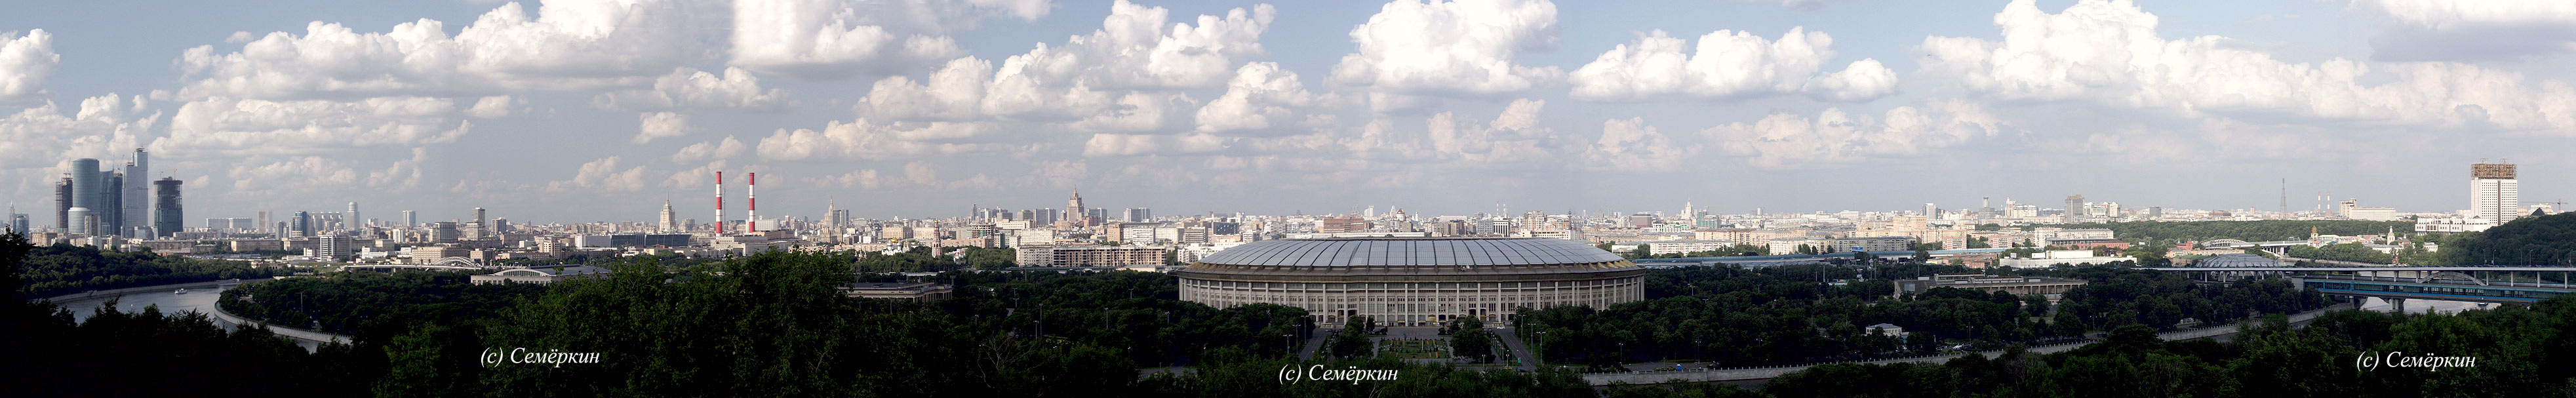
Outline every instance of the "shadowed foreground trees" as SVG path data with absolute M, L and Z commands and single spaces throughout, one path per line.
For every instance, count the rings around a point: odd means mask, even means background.
M 259 327 L 228 332 L 196 313 L 166 314 L 151 306 L 133 314 L 116 310 L 113 300 L 96 308 L 64 308 L 49 302 L 29 302 L 13 299 L 0 304 L 0 390 L 11 396 L 51 397 L 58 396 L 333 396 L 359 395 L 369 375 L 355 374 L 347 364 L 357 362 L 358 352 L 347 345 L 326 345 L 314 354 Z M 39 248 L 28 244 L 20 234 L 0 234 L 0 284 L 19 287 L 23 270 L 34 268 L 97 270 L 108 266 L 80 261 L 120 262 L 111 256 L 65 256 L 61 247 Z M 69 263 L 30 264 L 30 252 L 58 253 L 46 261 L 73 261 Z M 86 322 L 75 323 L 72 311 L 94 311 Z

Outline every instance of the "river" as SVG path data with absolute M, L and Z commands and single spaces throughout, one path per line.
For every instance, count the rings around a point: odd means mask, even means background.
M 157 306 L 160 313 L 173 315 L 190 311 L 206 313 L 209 321 L 228 331 L 234 330 L 235 325 L 213 318 L 212 314 L 221 289 L 208 287 L 188 289 L 186 294 L 177 294 L 177 290 L 128 294 L 119 297 L 118 311 L 129 313 L 138 313 L 148 306 Z M 72 311 L 76 322 L 85 321 L 99 306 L 107 301 L 108 297 L 98 297 L 56 303 Z M 317 350 L 319 343 L 298 339 L 290 339 L 309 351 Z
M 2492 308 L 2496 305 L 2471 302 L 2414 299 L 2406 299 L 2405 304 L 2405 312 L 2412 314 L 2437 313 L 2456 313 L 2471 309 Z M 2366 298 L 2360 307 L 2364 310 L 2384 312 L 2391 310 L 2389 304 L 2384 300 L 2376 298 Z

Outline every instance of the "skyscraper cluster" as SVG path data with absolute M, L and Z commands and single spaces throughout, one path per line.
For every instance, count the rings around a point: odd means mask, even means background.
M 169 177 L 154 181 L 149 178 L 149 157 L 145 149 L 137 148 L 132 159 L 120 168 L 103 168 L 97 158 L 74 159 L 70 173 L 56 183 L 56 227 L 69 234 L 91 236 L 113 235 L 135 238 L 163 237 L 179 231 L 182 214 L 180 181 Z

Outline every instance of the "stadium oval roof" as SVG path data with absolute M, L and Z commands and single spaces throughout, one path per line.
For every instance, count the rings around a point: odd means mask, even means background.
M 1268 240 L 1245 244 L 1201 259 L 1199 263 L 1262 266 L 1450 266 L 1575 264 L 1623 261 L 1621 256 L 1573 241 L 1545 238 L 1333 238 L 1327 239 Z
M 1332 238 L 1259 241 L 1242 245 L 1205 257 L 1174 273 L 1184 279 L 1253 282 L 1532 282 L 1605 279 L 1642 275 L 1645 269 L 1619 256 L 1578 242 L 1544 238 Z

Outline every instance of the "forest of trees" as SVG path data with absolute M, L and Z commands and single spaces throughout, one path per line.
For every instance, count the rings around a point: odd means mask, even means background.
M 251 284 L 222 291 L 218 304 L 229 313 L 274 324 L 338 334 L 389 337 L 416 323 L 445 324 L 492 317 L 501 309 L 534 300 L 548 291 L 544 285 L 520 284 L 473 284 L 468 281 L 471 272 L 434 272 L 413 271 L 393 273 L 371 272 L 338 272 L 320 276 L 291 278 Z
M 2256 221 L 2203 221 L 2181 222 L 2147 221 L 2098 223 L 2058 224 L 2042 226 L 2069 228 L 2108 228 L 2120 239 L 2135 241 L 2201 241 L 2219 239 L 2235 239 L 2249 241 L 2303 240 L 2308 238 L 2313 228 L 2314 233 L 2347 236 L 2384 234 L 2390 231 L 2412 231 L 2414 222 L 2409 221 L 2318 220 L 2260 220 Z
M 2143 326 L 2123 326 L 2112 331 L 2106 341 L 2064 353 L 2042 355 L 2013 350 L 1991 358 L 1975 354 L 1940 364 L 1828 364 L 1768 381 L 1757 393 L 1720 385 L 1628 386 L 1612 388 L 1612 397 L 1747 396 L 1814 397 L 2412 397 L 2440 396 L 2527 397 L 2576 395 L 2576 364 L 2565 356 L 2576 351 L 2576 298 L 2562 297 L 2532 306 L 2513 306 L 2438 315 L 2345 311 L 2326 314 L 2303 328 L 2293 328 L 2280 316 L 2267 316 L 2229 343 L 2200 340 L 2164 342 Z M 2476 357 L 2474 368 L 2356 367 L 2355 357 L 2394 352 L 2410 356 L 2430 355 Z
M 2295 313 L 2330 306 L 2334 301 L 2315 292 L 2296 289 L 2283 279 L 2245 279 L 2222 285 L 2196 284 L 2185 274 L 2101 267 L 2086 267 L 2060 271 L 2033 271 L 2028 273 L 2084 279 L 2090 283 L 2066 292 L 2055 322 L 2059 323 L 2080 322 L 2088 330 L 2111 330 L 2126 324 L 2140 324 L 2156 330 L 2170 330 L 2187 317 L 2208 324 L 2223 324 L 2246 318 L 2250 312 L 2269 314 Z
M 241 278 L 260 278 L 291 273 L 290 269 L 254 268 L 245 262 L 235 261 L 193 259 L 172 255 L 159 255 L 144 251 L 124 252 L 99 250 L 95 248 L 58 243 L 46 246 L 34 246 L 24 259 L 23 281 L 12 285 L 16 296 L 24 298 L 44 297 L 88 291 Z
M 1876 266 L 1795 265 L 1759 268 L 1705 267 L 1654 270 L 1648 275 L 1647 301 L 1619 304 L 1598 311 L 1587 307 L 1559 307 L 1523 313 L 1517 333 L 1536 341 L 1549 362 L 1583 364 L 1605 369 L 1618 363 L 1684 359 L 1712 361 L 1722 366 L 1753 366 L 1924 354 L 1952 339 L 1988 348 L 2077 337 L 2089 330 L 2105 330 L 2125 324 L 2145 324 L 2168 330 L 2184 317 L 2219 323 L 2243 318 L 2249 310 L 2267 313 L 2292 313 L 2332 305 L 2324 296 L 2292 289 L 2280 280 L 2246 281 L 2228 285 L 2195 285 L 2183 275 L 2098 267 L 2056 273 L 2098 282 L 2067 292 L 2067 301 L 2050 317 L 2045 299 L 1937 287 L 1920 295 L 1895 296 L 1887 279 L 1967 271 L 1953 266 L 1898 263 Z M 1898 324 L 1915 337 L 1904 339 L 1869 334 L 1863 327 L 1880 323 Z M 1835 287 L 1816 281 L 1854 277 L 1874 279 Z
M 2449 234 L 2440 238 L 2438 257 L 2409 255 L 2406 259 L 2409 263 L 2449 265 L 2464 264 L 2508 264 L 2515 265 L 2576 264 L 2576 213 L 2562 213 L 2553 215 L 2523 218 L 2479 232 Z
M 2329 260 L 2350 261 L 2383 264 L 2392 264 L 2393 256 L 2388 253 L 2382 253 L 2367 247 L 2360 243 L 2342 243 L 2326 245 L 2318 247 L 2298 246 L 2288 246 L 2285 251 L 2288 256 L 2293 257 Z

